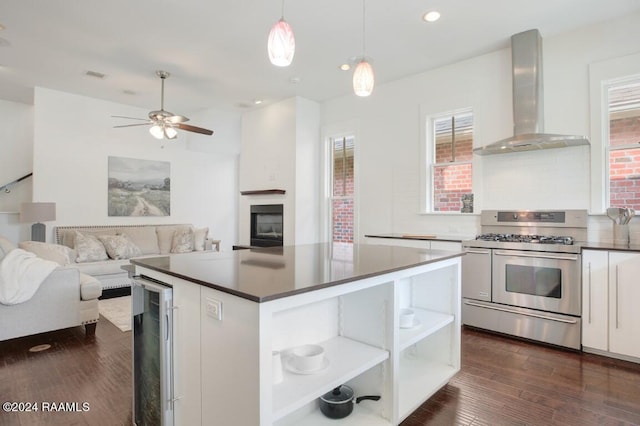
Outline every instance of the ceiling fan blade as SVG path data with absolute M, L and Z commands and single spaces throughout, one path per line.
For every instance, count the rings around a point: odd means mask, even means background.
M 115 128 L 131 127 L 136 126 L 143 126 L 153 124 L 152 122 L 147 122 L 145 123 L 140 123 L 134 124 L 122 125 L 112 126 Z
M 133 117 L 123 116 L 115 115 L 110 116 L 113 118 L 120 118 L 136 120 L 148 121 L 148 119 L 139 118 Z
M 194 126 L 181 123 L 176 123 L 175 126 L 176 127 L 182 130 L 198 133 L 208 135 L 212 135 L 214 131 Z
M 186 117 L 181 115 L 174 115 L 164 118 L 165 122 L 166 121 L 173 124 L 182 123 L 190 120 Z

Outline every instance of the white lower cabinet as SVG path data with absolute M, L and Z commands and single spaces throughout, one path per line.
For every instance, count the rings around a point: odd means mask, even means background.
M 608 260 L 609 256 L 608 251 L 584 250 L 582 254 L 582 280 L 583 284 L 582 299 L 582 346 L 604 351 L 608 351 L 608 337 L 609 333 L 608 320 L 609 313 L 608 296 Z
M 396 246 L 410 247 L 428 249 L 436 250 L 461 251 L 461 242 L 453 241 L 446 241 L 431 239 L 424 239 L 394 238 L 367 237 L 366 240 L 368 244 L 372 244 Z
M 629 357 L 633 360 L 640 359 L 640 334 L 637 329 L 640 324 L 640 310 L 637 303 L 640 298 L 640 253 L 635 252 L 583 250 L 583 328 L 582 341 L 583 349 L 587 351 L 594 349 L 599 352 L 605 352 L 625 358 Z
M 208 424 L 277 425 L 356 425 L 369 426 L 398 424 L 452 378 L 460 370 L 460 256 L 425 265 L 261 303 L 257 303 L 206 287 L 200 287 L 199 305 L 190 307 L 190 312 L 178 319 L 176 333 L 199 333 L 199 338 L 176 338 L 175 354 L 181 365 L 176 369 L 175 383 L 188 398 L 176 402 L 176 425 Z M 356 396 L 381 395 L 380 401 L 364 400 L 354 406 L 351 414 L 339 421 L 325 417 L 319 410 L 319 397 L 342 384 L 352 387 Z M 319 344 L 325 349 L 325 367 L 315 374 L 298 374 L 288 360 L 291 349 L 302 344 Z M 413 327 L 400 329 L 399 314 L 401 308 L 412 308 L 415 313 Z M 281 382 L 274 384 L 273 351 L 280 351 L 283 368 Z M 175 293 L 195 296 L 193 284 L 173 279 Z M 211 313 L 210 304 L 216 302 L 221 309 L 222 320 Z M 181 405 L 199 413 L 189 413 L 177 408 Z M 198 327 L 193 323 L 194 313 L 200 319 Z M 191 387 L 185 379 L 194 379 Z M 189 353 L 194 361 L 189 365 Z
M 640 295 L 640 253 L 628 252 L 609 252 L 609 350 L 615 353 L 640 358 L 640 311 L 639 307 Z

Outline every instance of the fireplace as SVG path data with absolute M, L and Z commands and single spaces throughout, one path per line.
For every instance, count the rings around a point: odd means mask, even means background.
M 250 208 L 251 223 L 250 230 L 250 245 L 260 247 L 283 246 L 283 204 L 276 205 L 252 205 Z

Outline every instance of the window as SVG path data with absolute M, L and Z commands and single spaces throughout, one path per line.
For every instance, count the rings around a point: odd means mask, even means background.
M 335 243 L 353 243 L 354 231 L 354 136 L 344 136 L 346 137 L 331 138 L 330 160 L 331 168 L 331 192 L 330 196 L 331 214 L 331 241 Z
M 608 194 L 609 206 L 618 207 L 630 207 L 640 211 L 640 77 L 634 80 L 610 85 L 608 89 L 608 105 L 609 133 L 607 148 L 609 187 Z
M 470 109 L 458 112 L 440 115 L 431 119 L 430 151 L 431 175 L 431 204 L 433 212 L 470 212 L 471 205 L 466 202 L 463 210 L 463 198 L 471 200 L 472 194 L 473 124 L 473 115 Z

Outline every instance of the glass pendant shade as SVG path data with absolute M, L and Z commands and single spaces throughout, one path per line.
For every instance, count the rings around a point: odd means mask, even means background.
M 268 40 L 268 53 L 270 61 L 274 65 L 282 67 L 289 66 L 292 62 L 295 51 L 295 41 L 292 28 L 282 17 L 271 29 Z
M 372 92 L 374 87 L 374 73 L 371 64 L 364 59 L 362 59 L 358 64 L 354 71 L 353 78 L 353 88 L 356 95 L 363 97 L 369 96 Z

